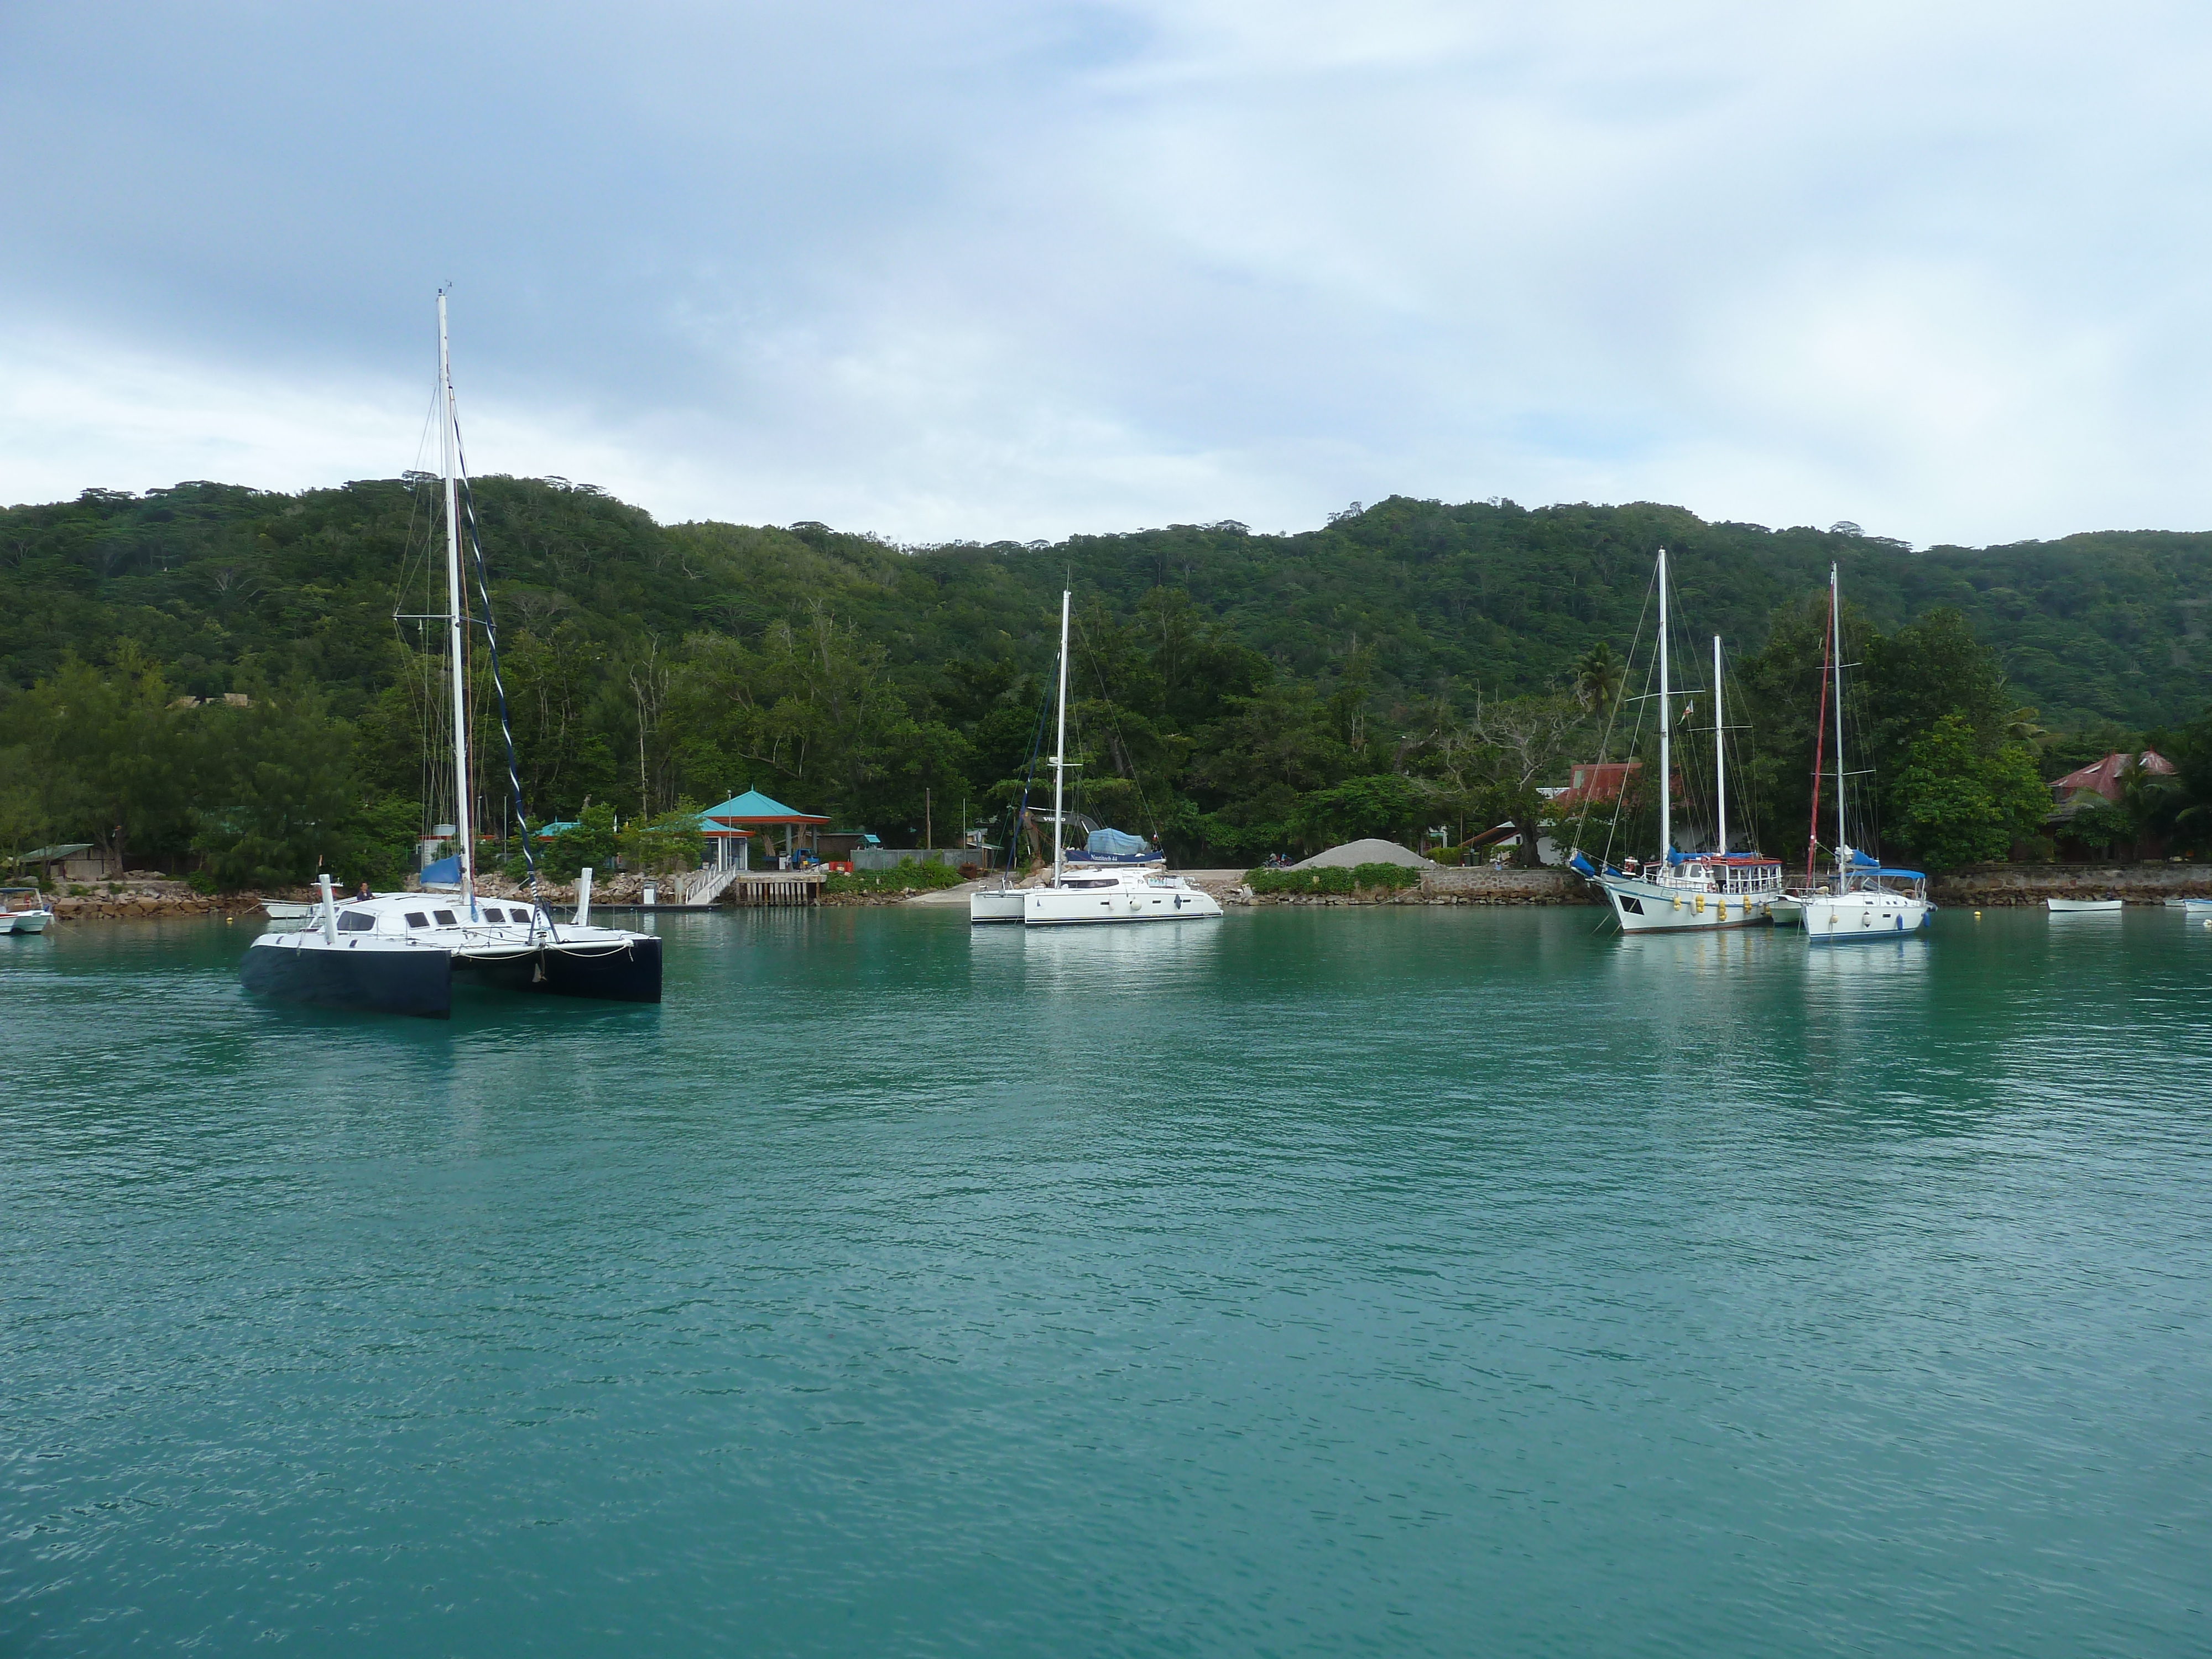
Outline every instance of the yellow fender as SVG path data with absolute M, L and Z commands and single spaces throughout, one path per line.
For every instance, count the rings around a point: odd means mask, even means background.
M 1695 914 L 1700 915 L 1704 914 L 1705 907 L 1705 899 L 1703 894 L 1694 895 L 1694 907 Z

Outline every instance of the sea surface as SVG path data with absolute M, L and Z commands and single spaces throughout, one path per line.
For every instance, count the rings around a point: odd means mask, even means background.
M 1928 939 L 1815 948 L 1789 931 L 1621 940 L 1591 910 L 1268 909 L 1198 925 L 1032 936 L 921 908 L 666 918 L 668 1000 L 656 1010 L 477 996 L 447 1024 L 318 1013 L 248 1000 L 235 982 L 249 926 L 88 924 L 0 945 L 0 1654 L 605 1655 L 2178 1655 L 2212 1651 L 2212 931 L 2158 909 L 2109 917 L 1944 911 Z

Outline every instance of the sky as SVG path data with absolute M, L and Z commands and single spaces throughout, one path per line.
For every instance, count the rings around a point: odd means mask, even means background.
M 592 483 L 669 520 L 822 521 L 904 543 L 1039 538 L 1228 519 L 1282 531 L 1383 496 L 1678 503 L 1709 518 L 1783 526 L 1845 520 L 1924 546 L 2212 524 L 2207 268 L 2212 268 L 2212 12 L 2185 4 L 1700 3 L 1136 0 L 678 4 L 80 3 L 0 9 L 0 503 L 210 479 L 290 490 L 427 465 L 436 289 L 451 285 L 455 380 L 473 469 Z

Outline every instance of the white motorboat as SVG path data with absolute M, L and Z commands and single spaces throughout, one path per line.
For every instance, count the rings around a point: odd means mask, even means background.
M 1768 911 L 1771 921 L 1776 927 L 1796 927 L 1803 925 L 1803 902 L 1798 894 L 1785 892 L 1768 901 Z
M 337 905 L 328 875 L 321 877 L 316 926 L 264 933 L 249 945 L 240 972 L 246 988 L 257 994 L 325 1006 L 428 1017 L 448 1016 L 456 978 L 520 992 L 619 1001 L 658 1003 L 661 998 L 661 941 L 657 936 L 589 926 L 591 870 L 582 871 L 574 921 L 557 924 L 542 904 L 483 901 L 476 892 L 475 805 L 468 715 L 467 629 L 480 626 L 507 745 L 507 781 L 526 860 L 532 858 L 511 736 L 507 731 L 489 588 L 471 508 L 470 541 L 482 604 L 472 615 L 462 580 L 458 421 L 447 342 L 446 295 L 439 295 L 439 384 L 446 549 L 446 654 L 451 702 L 456 851 L 434 890 L 414 893 L 386 893 Z
M 2045 900 L 2046 908 L 2051 914 L 2099 914 L 2118 913 L 2124 908 L 2124 902 L 2118 897 L 2095 899 L 2071 899 L 2053 897 Z
M 54 917 L 40 889 L 28 886 L 0 886 L 0 932 L 34 934 L 45 931 Z
M 1657 649 L 1661 857 L 1638 869 L 1594 868 L 1578 850 L 1569 865 L 1606 892 L 1623 933 L 1696 931 L 1762 925 L 1771 921 L 1771 907 L 1783 892 L 1780 860 L 1728 852 L 1725 726 L 1722 690 L 1722 641 L 1713 637 L 1716 820 L 1713 852 L 1681 854 L 1673 845 L 1673 799 L 1667 553 L 1662 547 L 1657 555 L 1658 630 Z

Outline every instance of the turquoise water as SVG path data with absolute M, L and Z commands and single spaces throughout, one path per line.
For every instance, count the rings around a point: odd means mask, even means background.
M 237 1652 L 260 1640 L 313 1654 L 2186 1654 L 2212 1648 L 2211 932 L 2154 910 L 2114 919 L 1945 912 L 1929 939 L 1813 951 L 1787 932 L 1626 941 L 1591 933 L 1596 911 L 1267 910 L 1200 927 L 1033 937 L 906 908 L 665 920 L 670 1001 L 657 1011 L 482 1000 L 447 1027 L 252 1005 L 234 985 L 246 928 L 196 923 L 81 927 L 0 944 L 0 1653 Z

